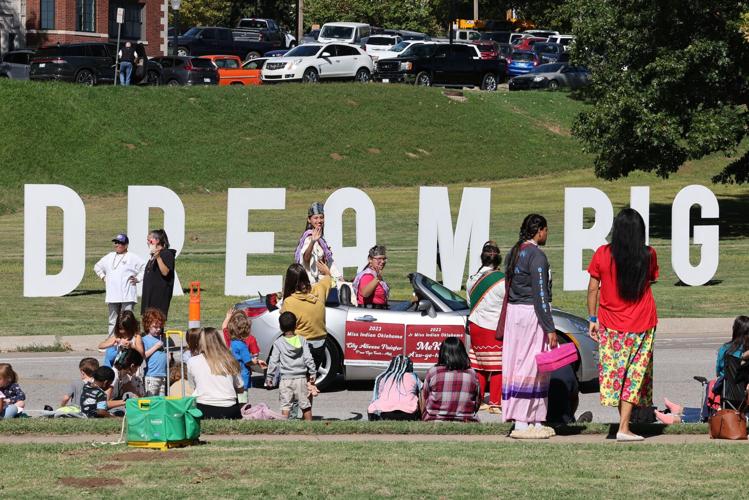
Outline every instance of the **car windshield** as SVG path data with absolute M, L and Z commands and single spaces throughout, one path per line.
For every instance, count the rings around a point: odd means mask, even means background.
M 533 53 L 525 52 L 513 52 L 512 55 L 512 59 L 515 61 L 520 61 L 524 62 L 533 61 L 534 59 L 534 55 Z
M 470 308 L 464 298 L 456 294 L 441 284 L 425 276 L 424 277 L 424 284 L 425 288 L 437 296 L 453 311 L 458 311 Z
M 195 37 L 199 34 L 201 30 L 200 28 L 193 27 L 189 29 L 181 36 L 188 37 Z
M 390 51 L 395 52 L 401 52 L 403 51 L 413 43 L 404 41 L 395 45 L 390 48 Z
M 323 38 L 344 39 L 349 39 L 353 38 L 354 28 L 349 27 L 337 26 L 324 26 L 321 31 L 319 36 Z
M 556 63 L 546 64 L 535 67 L 532 71 L 534 73 L 552 73 L 557 72 L 565 65 Z
M 365 44 L 369 45 L 384 46 L 390 45 L 394 45 L 395 39 L 388 37 L 370 37 Z
M 318 45 L 300 45 L 291 50 L 284 55 L 284 57 L 306 57 L 315 56 L 319 51 L 321 47 Z

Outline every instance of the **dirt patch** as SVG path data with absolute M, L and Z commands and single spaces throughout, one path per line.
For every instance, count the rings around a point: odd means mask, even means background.
M 137 145 L 128 143 L 124 145 L 127 149 L 132 150 L 136 149 L 136 146 Z
M 565 129 L 560 126 L 556 124 L 551 124 L 543 123 L 544 127 L 548 130 L 555 134 L 562 136 L 569 137 L 571 136 L 571 132 L 569 130 Z
M 147 451 L 136 451 L 120 453 L 112 456 L 112 459 L 116 461 L 133 462 L 141 462 L 153 458 L 156 453 L 160 461 L 167 460 L 173 460 L 181 458 L 179 454 L 171 453 L 157 452 L 153 450 L 149 450 Z
M 536 126 L 540 126 L 557 135 L 565 137 L 571 137 L 571 133 L 569 129 L 564 128 L 557 124 L 553 123 L 548 123 L 533 116 L 529 113 L 515 106 L 510 106 L 511 111 L 524 117 Z
M 350 106 L 355 107 L 359 106 L 359 104 L 357 101 L 350 99 L 349 98 L 346 102 L 346 104 Z
M 97 467 L 95 468 L 99 472 L 108 472 L 119 471 L 125 469 L 126 466 L 123 464 L 110 463 L 108 464 L 104 464 Z
M 367 152 L 371 154 L 380 154 L 381 152 L 382 151 L 378 148 L 371 147 L 373 148 L 367 148 Z
M 345 157 L 337 153 L 332 153 L 329 155 L 331 159 L 338 161 L 343 160 Z
M 428 156 L 432 155 L 431 154 L 429 151 L 419 148 L 417 148 L 417 151 L 422 154 Z
M 94 488 L 107 487 L 120 486 L 124 484 L 123 480 L 117 478 L 105 477 L 101 478 L 87 477 L 86 478 L 80 477 L 63 477 L 58 479 L 58 482 L 63 485 L 80 488 Z

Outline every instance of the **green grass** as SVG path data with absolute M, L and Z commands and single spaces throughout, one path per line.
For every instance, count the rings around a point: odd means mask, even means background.
M 391 421 L 379 422 L 357 421 L 314 421 L 310 423 L 295 420 L 287 421 L 248 421 L 206 420 L 201 423 L 202 434 L 273 435 L 332 435 L 353 434 L 376 435 L 386 434 L 421 435 L 507 435 L 511 429 L 511 423 L 491 423 L 471 424 L 444 422 L 405 422 Z M 122 419 L 96 419 L 92 420 L 62 419 L 19 418 L 11 420 L 0 420 L 0 435 L 59 435 L 82 434 L 110 434 L 119 433 L 122 423 Z M 642 435 L 673 434 L 707 434 L 707 424 L 680 424 L 668 426 L 655 425 L 634 425 L 633 428 Z M 616 427 L 608 424 L 588 423 L 559 429 L 559 435 L 586 434 L 607 434 L 616 431 Z
M 123 194 L 129 184 L 162 184 L 178 192 L 224 191 L 227 187 L 260 186 L 300 188 L 325 188 L 345 186 L 401 186 L 508 178 L 586 167 L 589 161 L 569 134 L 569 126 L 582 105 L 563 94 L 471 93 L 466 103 L 457 103 L 444 97 L 439 90 L 397 85 L 366 85 L 336 84 L 313 86 L 290 85 L 240 88 L 83 88 L 75 85 L 4 81 L 0 85 L 0 162 L 4 170 L 0 182 L 0 212 L 16 210 L 22 205 L 22 188 L 25 183 L 62 183 L 84 195 Z
M 251 496 L 267 498 L 307 497 L 312 498 L 515 498 L 634 498 L 735 497 L 741 490 L 745 446 L 728 444 L 640 445 L 601 444 L 576 445 L 533 443 L 431 442 L 427 443 L 375 442 L 221 442 L 166 452 L 109 447 L 95 448 L 85 445 L 0 445 L 0 459 L 3 464 L 2 496 L 10 498 L 21 496 L 68 497 L 85 493 L 118 498 L 230 497 Z

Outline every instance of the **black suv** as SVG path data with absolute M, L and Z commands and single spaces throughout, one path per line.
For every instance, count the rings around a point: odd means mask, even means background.
M 506 80 L 506 62 L 496 59 L 481 59 L 480 53 L 476 45 L 457 43 L 452 44 L 419 44 L 412 47 L 396 58 L 382 60 L 378 61 L 373 79 L 384 82 L 401 81 L 427 86 L 435 85 L 453 87 L 461 87 L 468 86 L 479 87 L 483 90 L 496 90 L 498 84 Z
M 107 43 L 79 43 L 44 47 L 38 50 L 31 62 L 29 78 L 36 81 L 51 80 L 57 80 L 78 83 L 86 85 L 94 85 L 98 83 L 112 83 L 115 77 L 115 62 L 117 50 L 115 44 Z M 157 83 L 160 79 L 160 67 L 147 62 L 135 66 L 132 76 L 132 83 Z M 142 44 L 135 44 L 136 51 L 147 61 L 145 49 Z

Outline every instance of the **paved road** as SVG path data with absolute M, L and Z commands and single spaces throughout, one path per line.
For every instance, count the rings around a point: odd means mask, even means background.
M 726 339 L 726 332 L 714 333 L 659 335 L 656 340 L 655 361 L 655 404 L 663 408 L 663 397 L 692 406 L 697 406 L 700 400 L 701 385 L 691 378 L 695 375 L 711 376 L 714 370 L 715 354 L 718 348 Z M 86 353 L 0 353 L 0 362 L 10 362 L 21 377 L 21 385 L 28 397 L 28 408 L 35 410 L 40 409 L 46 404 L 56 406 L 68 384 L 78 376 L 77 363 Z M 313 415 L 327 419 L 356 420 L 366 418 L 366 410 L 371 394 L 371 383 L 345 383 L 341 381 L 333 391 L 325 393 L 315 400 Z M 598 394 L 581 395 L 580 411 L 592 410 L 596 422 L 618 422 L 616 410 L 612 408 L 602 408 L 598 402 Z M 278 392 L 259 388 L 251 390 L 250 402 L 264 402 L 273 409 L 278 409 Z M 499 417 L 481 413 L 482 421 L 499 421 Z M 259 386 L 262 380 L 257 379 L 253 382 Z

